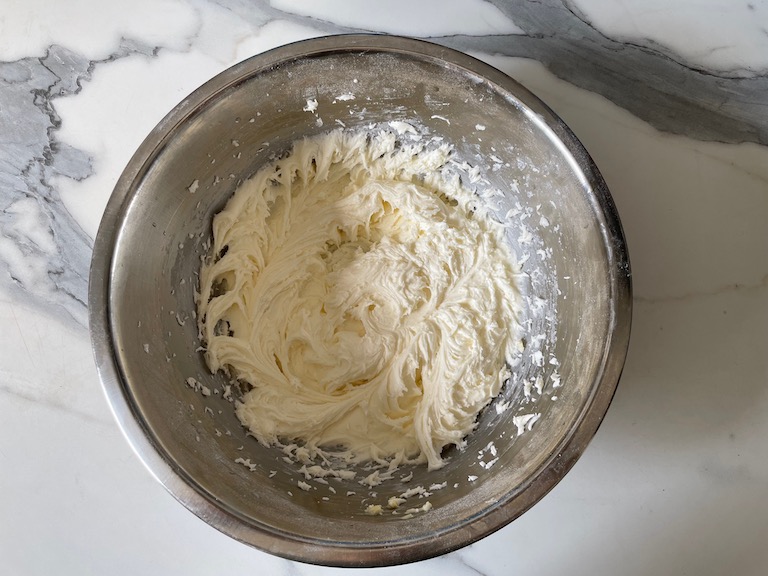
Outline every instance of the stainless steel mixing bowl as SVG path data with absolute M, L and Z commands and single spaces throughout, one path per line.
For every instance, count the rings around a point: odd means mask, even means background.
M 469 56 L 433 44 L 397 37 L 359 35 L 326 37 L 288 45 L 248 59 L 217 76 L 186 98 L 153 130 L 129 162 L 109 201 L 94 247 L 89 294 L 92 342 L 103 386 L 115 416 L 133 448 L 152 473 L 182 504 L 213 526 L 236 539 L 272 553 L 300 561 L 341 566 L 376 566 L 420 560 L 464 546 L 504 526 L 542 498 L 569 470 L 593 436 L 610 403 L 624 363 L 630 331 L 631 287 L 628 257 L 619 219 L 605 184 L 583 147 L 559 118 L 528 91 L 501 72 Z M 424 466 L 406 467 L 391 480 L 369 490 L 355 481 L 332 483 L 336 493 L 316 482 L 308 492 L 296 487 L 301 477 L 278 449 L 264 447 L 245 433 L 223 393 L 227 378 L 210 374 L 201 355 L 193 313 L 195 281 L 213 218 L 241 181 L 297 139 L 343 124 L 349 128 L 406 119 L 453 143 L 458 158 L 480 166 L 490 185 L 505 192 L 497 212 L 528 228 L 529 235 L 509 233 L 513 249 L 526 257 L 522 287 L 530 305 L 522 322 L 527 347 L 500 397 L 482 413 L 477 430 L 469 436 L 465 451 L 451 450 L 446 467 L 430 473 Z M 379 502 L 416 486 L 443 484 L 427 498 L 435 508 L 406 520 L 399 515 L 365 515 L 366 502 Z M 531 413 L 542 414 L 531 431 L 519 435 L 513 417 Z M 317 100 L 317 111 L 305 110 L 308 100 Z M 186 383 L 190 377 L 201 384 L 194 389 Z M 427 500 L 415 498 L 407 504 L 420 505 Z M 400 479 L 412 471 L 410 483 Z

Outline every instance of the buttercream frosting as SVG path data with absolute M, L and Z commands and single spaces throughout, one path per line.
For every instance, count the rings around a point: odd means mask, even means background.
M 447 145 L 385 126 L 367 131 L 336 130 L 296 142 L 287 156 L 274 160 L 241 185 L 214 220 L 211 252 L 201 269 L 197 320 L 210 370 L 224 370 L 249 388 L 236 403 L 237 417 L 264 444 L 300 442 L 314 453 L 337 456 L 347 461 L 426 462 L 431 470 L 443 466 L 442 450 L 449 445 L 460 445 L 475 426 L 478 414 L 498 392 L 509 374 L 506 361 L 514 354 L 520 298 L 515 285 L 516 265 L 501 226 L 449 168 L 453 149 Z

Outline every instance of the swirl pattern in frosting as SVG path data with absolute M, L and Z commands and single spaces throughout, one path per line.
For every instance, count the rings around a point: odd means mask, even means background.
M 201 268 L 197 320 L 211 371 L 224 370 L 248 386 L 248 390 L 236 403 L 237 417 L 264 444 L 296 442 L 316 453 L 331 454 L 350 462 L 426 462 L 431 470 L 443 466 L 442 449 L 460 444 L 475 426 L 478 414 L 498 393 L 509 374 L 507 362 L 515 347 L 520 299 L 515 282 L 517 269 L 502 227 L 483 207 L 477 195 L 463 186 L 459 177 L 447 170 L 452 152 L 448 144 L 429 145 L 381 127 L 372 132 L 338 130 L 296 142 L 288 155 L 267 165 L 241 185 L 214 221 L 211 255 Z

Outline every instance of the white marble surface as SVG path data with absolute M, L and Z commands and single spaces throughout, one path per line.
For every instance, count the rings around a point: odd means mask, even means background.
M 768 2 L 716 0 L 612 2 L 608 0 L 485 2 L 481 0 L 362 3 L 340 1 L 142 0 L 123 5 L 92 0 L 70 2 L 9 1 L 0 6 L 0 562 L 3 574 L 328 574 L 342 572 L 274 558 L 229 539 L 189 513 L 156 483 L 128 447 L 106 407 L 90 352 L 85 301 L 92 239 L 113 184 L 141 139 L 174 104 L 208 78 L 241 59 L 283 43 L 322 34 L 364 30 L 429 37 L 485 59 L 524 83 L 560 114 L 587 146 L 610 186 L 624 224 L 634 269 L 635 309 L 632 339 L 624 376 L 606 420 L 583 458 L 554 490 L 522 518 L 479 543 L 442 558 L 377 572 L 383 574 L 766 575 L 768 566 Z

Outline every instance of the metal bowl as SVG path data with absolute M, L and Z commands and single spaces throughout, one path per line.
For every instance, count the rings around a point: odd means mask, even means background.
M 628 257 L 619 219 L 605 184 L 584 148 L 562 121 L 537 98 L 503 73 L 465 54 L 425 42 L 397 37 L 357 35 L 327 37 L 291 44 L 249 59 L 219 74 L 180 103 L 147 137 L 126 167 L 108 203 L 94 247 L 89 298 L 92 342 L 99 373 L 110 405 L 127 439 L 154 476 L 185 506 L 209 524 L 240 541 L 290 559 L 337 566 L 389 565 L 424 559 L 462 547 L 506 525 L 542 498 L 570 469 L 593 436 L 609 406 L 624 363 L 630 331 L 631 287 Z M 297 139 L 343 124 L 350 128 L 405 119 L 453 143 L 458 158 L 480 166 L 488 184 L 505 192 L 498 209 L 500 219 L 508 212 L 530 231 L 525 239 L 510 233 L 513 250 L 525 256 L 523 290 L 530 306 L 522 326 L 528 345 L 500 397 L 481 414 L 477 430 L 468 437 L 466 450 L 453 450 L 444 469 L 428 472 L 425 466 L 406 467 L 395 478 L 370 490 L 351 480 L 335 484 L 335 494 L 317 483 L 310 492 L 298 489 L 296 466 L 283 461 L 280 450 L 262 446 L 243 429 L 223 393 L 226 380 L 221 374 L 211 375 L 200 352 L 193 312 L 195 280 L 213 219 L 240 182 Z M 428 497 L 434 508 L 406 520 L 397 515 L 369 516 L 364 504 L 417 487 L 443 484 Z M 532 430 L 518 435 L 516 415 L 541 414 Z M 304 109 L 309 98 L 319 102 L 316 113 Z M 201 384 L 194 389 L 185 383 L 191 377 Z

